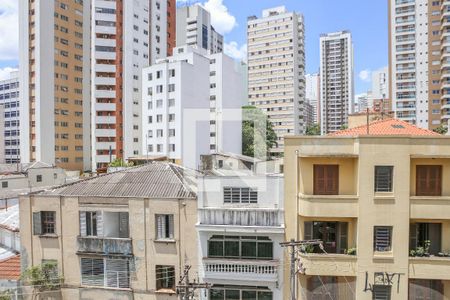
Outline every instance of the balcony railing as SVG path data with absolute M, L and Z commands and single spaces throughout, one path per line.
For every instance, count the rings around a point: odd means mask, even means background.
M 264 261 L 260 260 L 237 260 L 204 258 L 203 261 L 205 276 L 212 279 L 223 279 L 246 280 L 253 280 L 274 282 L 278 280 L 278 269 L 279 261 L 277 260 Z
M 282 226 L 284 222 L 283 211 L 278 209 L 248 208 L 199 208 L 199 224 L 204 225 L 216 225 L 239 226 L 251 226 L 274 227 L 278 227 Z
M 132 247 L 132 240 L 129 238 L 119 238 L 97 237 L 84 237 L 78 236 L 78 253 L 102 254 L 103 255 L 112 255 L 112 254 L 129 256 L 133 254 Z
M 409 277 L 421 279 L 421 278 L 441 280 L 450 280 L 450 258 L 442 257 L 410 257 L 409 260 Z

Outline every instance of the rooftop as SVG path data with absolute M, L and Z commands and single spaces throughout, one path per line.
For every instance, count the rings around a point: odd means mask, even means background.
M 14 255 L 14 256 L 1 260 L 0 261 L 0 279 L 3 280 L 19 280 L 20 278 L 20 273 L 21 269 L 20 262 L 20 255 Z
M 0 227 L 4 228 L 11 231 L 19 231 L 19 206 L 20 205 L 16 204 L 0 210 Z
M 199 173 L 193 170 L 187 169 L 172 163 L 164 162 L 153 162 L 148 164 L 140 166 L 128 168 L 123 170 L 94 177 L 73 183 L 60 186 L 50 190 L 46 190 L 39 193 L 41 195 L 74 196 L 103 197 L 112 197 L 116 198 L 125 197 L 169 199 L 180 198 L 196 198 L 195 182 L 196 177 Z
M 343 130 L 328 134 L 328 136 L 349 136 L 372 135 L 400 135 L 423 136 L 442 136 L 437 133 L 430 130 L 420 128 L 410 124 L 410 123 L 401 120 L 395 119 L 386 119 L 373 122 L 368 125 L 363 125 L 356 127 Z

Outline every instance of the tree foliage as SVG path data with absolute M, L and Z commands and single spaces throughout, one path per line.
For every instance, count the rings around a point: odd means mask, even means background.
M 306 135 L 311 136 L 321 135 L 321 131 L 320 126 L 319 124 L 313 124 L 308 126 L 307 125 L 306 131 Z
M 132 162 L 128 163 L 123 161 L 123 159 L 119 158 L 117 158 L 113 160 L 109 165 L 111 167 L 129 167 L 133 166 L 133 164 Z
M 41 292 L 55 290 L 59 289 L 62 282 L 62 278 L 58 275 L 57 266 L 55 262 L 46 262 L 39 265 L 33 266 L 25 270 L 21 276 L 21 279 L 27 284 L 31 285 L 35 291 Z
M 433 131 L 443 135 L 447 134 L 448 130 L 449 129 L 445 126 L 441 124 L 441 125 L 433 130 Z
M 262 159 L 268 156 L 268 151 L 275 146 L 277 137 L 273 129 L 272 125 L 268 120 L 266 115 L 259 109 L 253 106 L 244 106 L 242 112 L 243 123 L 242 124 L 242 151 L 244 155 Z

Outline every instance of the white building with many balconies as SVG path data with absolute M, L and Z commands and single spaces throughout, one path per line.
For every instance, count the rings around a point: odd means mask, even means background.
M 278 243 L 284 241 L 283 179 L 282 175 L 251 175 L 241 171 L 244 176 L 238 176 L 236 171 L 221 170 L 198 179 L 198 220 L 197 227 L 199 246 L 200 275 L 201 280 L 210 284 L 209 295 L 203 295 L 204 299 L 283 299 L 282 291 L 283 273 L 283 250 Z

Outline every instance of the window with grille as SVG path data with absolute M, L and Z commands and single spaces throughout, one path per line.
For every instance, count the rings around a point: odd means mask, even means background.
M 81 258 L 81 277 L 82 285 L 89 286 L 98 286 L 116 288 L 130 288 L 130 278 L 129 261 L 125 259 L 88 258 Z
M 313 176 L 314 177 L 313 190 L 314 195 L 339 195 L 339 165 L 314 165 Z
M 390 226 L 375 226 L 374 229 L 374 251 L 383 252 L 391 251 L 392 249 L 392 227 Z
M 245 203 L 243 204 L 252 203 L 257 203 L 258 197 L 258 193 L 256 188 L 251 188 L 231 187 L 224 187 L 223 193 L 224 199 L 224 203 Z
M 215 284 L 209 291 L 209 300 L 226 300 L 230 299 L 243 300 L 249 299 L 256 300 L 273 300 L 273 294 L 269 288 L 260 286 L 250 286 L 228 285 L 223 285 Z
M 53 211 L 42 211 L 38 212 L 34 212 L 33 215 L 33 235 L 51 234 L 55 234 L 56 232 L 55 222 L 56 218 L 56 213 Z
M 442 196 L 442 166 L 438 165 L 416 165 L 416 196 Z
M 273 259 L 273 243 L 269 237 L 261 236 L 231 236 L 213 235 L 208 241 L 208 257 L 221 258 L 255 259 Z
M 375 166 L 375 187 L 374 191 L 377 192 L 392 192 L 393 190 L 393 166 Z
M 173 266 L 161 265 L 157 265 L 156 268 L 156 288 L 157 290 L 166 289 L 170 289 L 174 290 L 175 288 L 175 267 Z
M 174 239 L 174 220 L 173 215 L 163 214 L 158 214 L 160 215 L 156 215 L 156 239 L 159 240 L 163 240 L 168 239 L 170 240 Z
M 391 298 L 391 286 L 389 285 L 374 285 L 373 288 L 372 295 L 372 299 L 375 300 L 390 300 Z

